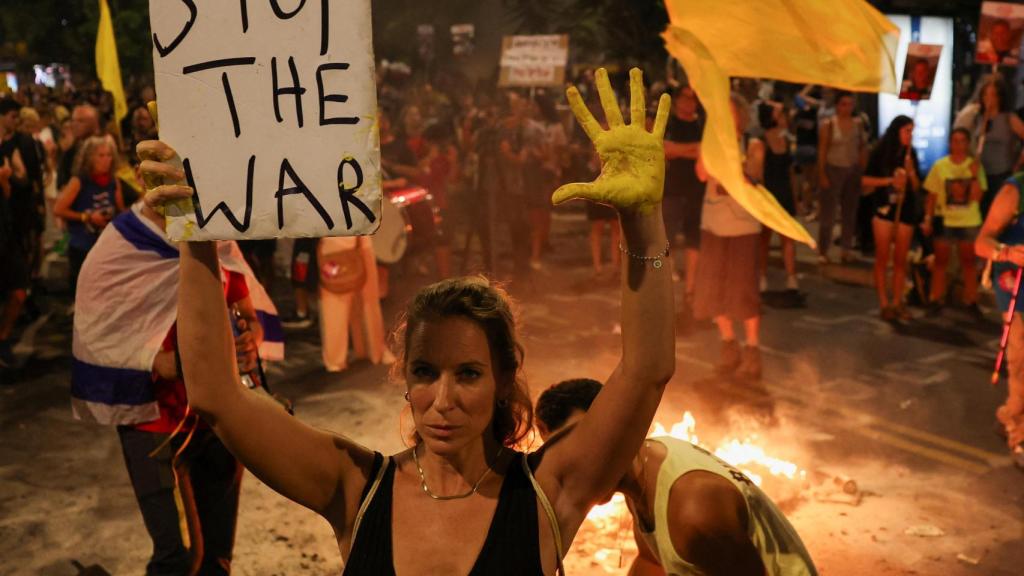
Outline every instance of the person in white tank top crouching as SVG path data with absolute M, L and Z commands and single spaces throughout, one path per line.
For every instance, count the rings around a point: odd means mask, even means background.
M 628 572 L 632 576 L 674 575 L 685 576 L 816 576 L 818 572 L 797 532 L 771 500 L 741 472 L 699 446 L 671 437 L 655 437 L 645 442 L 615 490 L 624 495 L 634 521 L 634 532 L 640 553 Z M 569 435 L 600 392 L 602 385 L 594 379 L 566 380 L 547 389 L 537 400 L 535 411 L 541 436 L 546 447 Z

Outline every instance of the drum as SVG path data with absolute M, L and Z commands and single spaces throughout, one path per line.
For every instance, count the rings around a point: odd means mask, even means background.
M 407 222 L 399 206 L 386 194 L 382 205 L 380 226 L 374 235 L 373 248 L 377 261 L 383 264 L 394 264 L 401 260 L 407 248 Z

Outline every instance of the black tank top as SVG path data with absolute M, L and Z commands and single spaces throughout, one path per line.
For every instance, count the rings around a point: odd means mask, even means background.
M 520 462 L 523 454 L 514 453 L 500 490 L 498 502 L 485 542 L 475 563 L 468 576 L 543 576 L 540 552 L 536 493 Z M 343 576 L 393 576 L 392 508 L 395 461 L 390 459 L 385 473 L 362 518 L 345 567 Z M 361 500 L 365 500 L 384 460 L 378 453 L 368 483 Z
M 775 153 L 765 140 L 764 187 L 777 196 L 791 195 L 790 186 L 790 170 L 792 162 L 792 158 L 788 149 L 780 154 Z

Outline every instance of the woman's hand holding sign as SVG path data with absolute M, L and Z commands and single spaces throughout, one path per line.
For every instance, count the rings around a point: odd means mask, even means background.
M 630 124 L 625 124 L 606 70 L 602 68 L 596 72 L 597 89 L 607 118 L 608 130 L 603 129 L 587 108 L 577 88 L 571 86 L 567 91 L 568 100 L 579 123 L 593 142 L 602 162 L 602 173 L 593 183 L 575 183 L 562 186 L 554 193 L 552 201 L 557 204 L 574 199 L 583 199 L 612 205 L 621 210 L 646 212 L 661 202 L 664 187 L 665 165 L 663 142 L 671 99 L 666 94 L 661 97 L 653 130 L 649 133 L 646 128 L 646 101 L 642 73 L 637 67 L 630 71 L 631 106 Z
M 178 156 L 171 147 L 159 140 L 152 140 L 139 143 L 136 151 L 142 161 L 140 165 L 146 188 L 145 200 L 146 204 L 163 215 L 165 207 L 178 201 L 190 199 L 195 190 L 185 184 L 185 175 L 182 169 L 176 167 L 170 162 Z
M 185 184 L 185 172 L 180 168 L 181 161 L 174 149 L 160 140 L 149 140 L 138 143 L 136 152 L 142 162 L 140 166 L 146 189 L 144 200 L 148 206 L 163 216 L 166 207 L 180 202 L 184 204 L 183 209 L 191 209 L 190 199 L 194 193 L 193 189 Z M 150 102 L 147 106 L 154 121 L 159 129 L 157 102 Z

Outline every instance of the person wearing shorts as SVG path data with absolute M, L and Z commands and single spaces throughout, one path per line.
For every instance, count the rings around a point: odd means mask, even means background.
M 912 142 L 914 123 L 910 117 L 900 115 L 893 120 L 883 137 L 873 149 L 861 183 L 873 208 L 872 224 L 875 250 L 874 281 L 876 287 L 881 318 L 886 321 L 907 321 L 912 318 L 905 306 L 904 297 L 908 254 L 914 231 L 921 222 L 923 214 L 923 201 L 918 197 L 921 188 L 919 164 Z M 891 259 L 893 269 L 890 282 L 887 269 Z
M 935 260 L 933 264 L 929 308 L 931 313 L 938 313 L 946 299 L 947 285 L 946 275 L 952 250 L 956 248 L 962 273 L 963 289 L 961 303 L 976 317 L 982 316 L 977 304 L 978 278 L 974 246 L 982 221 L 980 202 L 987 190 L 987 178 L 981 162 L 969 155 L 970 133 L 966 128 L 956 128 L 950 136 L 950 155 L 940 159 L 933 165 L 924 182 L 924 188 L 927 193 L 925 215 L 921 231 L 934 237 Z

